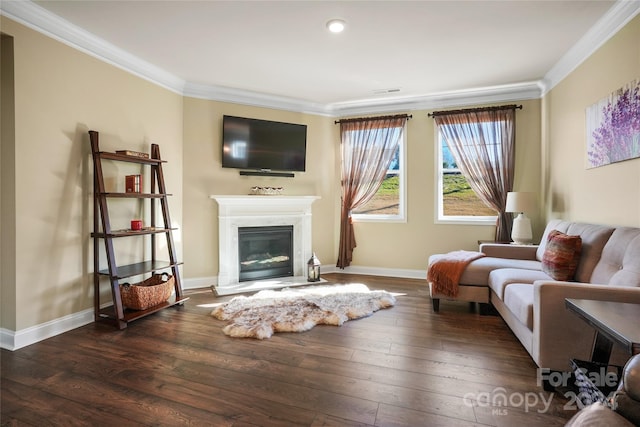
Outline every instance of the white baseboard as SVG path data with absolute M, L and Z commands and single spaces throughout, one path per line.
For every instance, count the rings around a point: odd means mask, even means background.
M 13 331 L 3 328 L 0 329 L 0 347 L 13 351 L 68 331 L 88 324 L 94 322 L 94 309 L 88 309 L 80 312 L 69 315 L 31 327 L 17 331 Z
M 94 322 L 94 313 L 92 308 L 68 315 L 42 324 L 16 331 L 0 328 L 0 348 L 13 351 L 82 326 Z M 356 274 L 418 279 L 426 279 L 426 270 L 396 269 L 359 266 L 351 266 L 344 269 L 339 269 L 334 266 L 325 266 L 321 268 L 322 273 Z M 182 283 L 183 289 L 191 289 L 208 288 L 217 284 L 217 276 L 183 279 Z
M 190 289 L 207 288 L 215 285 L 218 283 L 217 276 L 212 276 L 208 277 L 192 278 L 186 279 L 182 279 L 182 289 Z

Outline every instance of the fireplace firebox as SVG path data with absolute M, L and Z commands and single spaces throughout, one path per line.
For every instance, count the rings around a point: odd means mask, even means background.
M 238 227 L 238 246 L 239 282 L 280 277 L 293 276 L 294 269 L 293 265 L 293 226 L 289 225 L 279 226 Z

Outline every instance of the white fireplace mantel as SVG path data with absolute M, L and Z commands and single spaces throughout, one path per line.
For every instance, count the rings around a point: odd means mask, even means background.
M 315 196 L 225 195 L 211 195 L 210 198 L 215 200 L 218 204 L 219 246 L 219 270 L 217 284 L 215 290 L 218 295 L 225 295 L 272 287 L 293 286 L 296 282 L 301 284 L 306 282 L 306 264 L 312 253 L 312 220 L 311 204 L 321 197 Z M 238 237 L 238 227 L 278 226 L 282 225 L 293 225 L 293 257 L 294 277 L 281 280 L 281 285 L 274 284 L 274 280 L 268 280 L 266 285 L 260 281 L 250 282 L 239 282 Z

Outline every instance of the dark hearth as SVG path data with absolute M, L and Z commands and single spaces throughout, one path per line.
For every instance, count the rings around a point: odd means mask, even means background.
M 279 277 L 293 276 L 293 226 L 257 227 L 238 227 L 239 269 L 239 282 Z

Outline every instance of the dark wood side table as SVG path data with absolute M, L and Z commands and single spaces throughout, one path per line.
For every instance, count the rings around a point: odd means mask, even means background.
M 597 332 L 592 351 L 591 362 L 608 363 L 612 347 L 614 342 L 623 346 L 632 355 L 640 353 L 640 308 L 640 304 L 624 303 L 606 301 L 575 299 L 565 299 L 565 307 L 575 313 L 590 325 L 595 328 Z
M 504 241 L 486 240 L 478 240 L 478 245 L 485 244 L 485 243 L 496 244 L 504 244 L 508 245 L 512 243 L 510 242 Z

